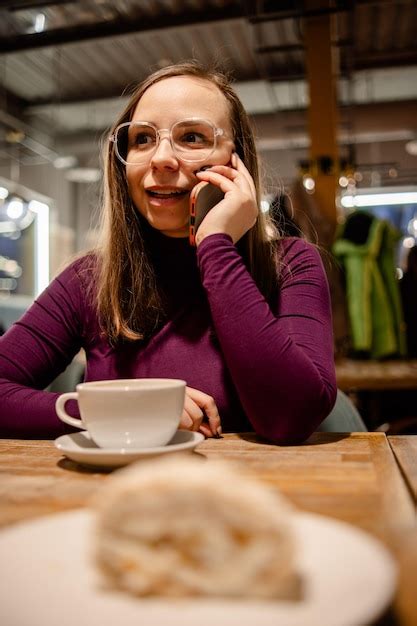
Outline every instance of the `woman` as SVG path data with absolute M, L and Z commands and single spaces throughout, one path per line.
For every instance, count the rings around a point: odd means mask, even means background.
M 282 444 L 303 441 L 331 411 L 336 395 L 330 308 L 327 284 L 317 250 L 301 239 L 273 237 L 260 210 L 260 185 L 254 140 L 245 110 L 224 76 L 191 62 L 168 67 L 151 75 L 139 86 L 111 132 L 106 155 L 102 245 L 95 251 L 71 264 L 45 291 L 21 320 L 7 332 L 0 342 L 0 416 L 3 436 L 54 436 L 63 431 L 54 409 L 57 394 L 42 391 L 83 346 L 87 356 L 86 380 L 138 377 L 172 377 L 186 379 L 188 387 L 181 427 L 203 432 L 208 437 L 224 432 L 253 430 L 270 440 Z M 197 248 L 188 243 L 188 211 L 190 190 L 201 180 L 221 188 L 225 196 L 205 217 L 196 236 Z

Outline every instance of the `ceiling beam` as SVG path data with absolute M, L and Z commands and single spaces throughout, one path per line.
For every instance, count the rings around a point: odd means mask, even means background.
M 342 74 L 352 70 L 356 71 L 361 70 L 417 65 L 417 47 L 404 49 L 396 49 L 367 52 L 356 54 L 352 42 L 346 40 L 335 43 L 336 47 L 341 48 L 341 56 L 340 65 Z M 304 45 L 300 44 L 292 44 L 288 45 L 282 45 L 260 46 L 254 49 L 255 53 L 262 55 L 271 54 L 285 54 L 295 52 L 305 53 Z M 303 77 L 303 70 L 300 66 L 293 64 L 287 67 L 286 71 L 291 73 L 284 78 L 296 80 L 301 72 Z M 277 80 L 275 75 L 276 71 L 273 65 L 269 75 L 271 80 Z M 347 47 L 347 51 L 343 50 Z
M 135 19 L 120 19 L 100 22 L 76 24 L 70 27 L 48 30 L 38 33 L 33 33 L 4 37 L 0 41 L 0 53 L 8 53 L 50 46 L 56 46 L 68 43 L 77 43 L 82 41 L 148 31 L 210 22 L 223 21 L 246 17 L 240 5 L 231 5 L 221 9 L 208 10 L 178 14 L 167 14 L 156 17 L 143 16 Z
M 384 5 L 392 4 L 392 0 L 335 0 L 332 6 L 313 6 L 311 0 L 307 1 L 294 2 L 294 0 L 280 0 L 278 8 L 276 0 L 263 0 L 262 7 L 260 11 L 255 0 L 247 0 L 247 16 L 250 22 L 254 24 L 269 21 L 278 21 L 292 19 L 296 19 L 327 16 L 344 13 L 353 12 L 359 7 L 363 5 L 375 6 L 380 7 Z M 403 0 L 403 5 L 412 4 L 415 0 Z
M 31 103 L 25 99 L 24 99 L 7 89 L 4 85 L 0 85 L 0 109 L 7 111 L 15 115 L 19 115 L 23 114 L 25 108 L 27 108 Z
M 273 9 L 273 2 L 269 2 L 263 11 L 248 17 L 249 21 L 253 24 L 265 22 L 317 17 L 321 17 L 344 13 L 351 11 L 353 7 L 352 2 L 342 0 L 334 6 L 330 7 L 312 8 L 305 8 L 293 7 L 288 9 L 281 7 Z M 267 10 L 269 5 L 271 5 L 271 11 Z
M 254 50 L 257 54 L 280 53 L 305 51 L 305 44 L 300 42 L 295 44 L 277 45 L 260 46 L 255 48 Z M 353 41 L 349 39 L 341 39 L 332 43 L 332 45 L 338 47 L 345 47 L 353 45 Z
M 74 0 L 2 0 L 1 9 L 6 10 L 12 12 L 34 9 L 40 9 L 44 7 L 47 7 L 65 4 L 74 3 Z
M 350 66 L 355 70 L 385 68 L 412 65 L 417 65 L 417 47 L 398 50 L 399 49 L 386 50 L 375 52 L 363 53 L 352 59 Z

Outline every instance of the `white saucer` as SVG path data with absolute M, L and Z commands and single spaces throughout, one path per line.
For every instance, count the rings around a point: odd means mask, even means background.
M 162 455 L 192 450 L 204 440 L 204 435 L 198 432 L 194 432 L 185 430 L 178 430 L 169 443 L 164 446 L 159 447 L 136 449 L 121 449 L 99 448 L 92 440 L 88 432 L 84 431 L 61 436 L 55 440 L 55 446 L 66 456 L 72 460 L 85 465 L 97 467 L 120 467 L 142 458 L 149 458 Z
M 93 512 L 82 510 L 62 513 L 14 525 L 0 530 L 0 579 L 4 581 L 0 588 L 1 623 L 8 626 L 92 626 L 137 625 L 154 626 L 210 626 L 214 624 L 232 626 L 361 626 L 372 623 L 389 604 L 396 586 L 396 565 L 387 550 L 374 538 L 353 526 L 328 518 L 306 513 L 296 513 L 294 527 L 297 550 L 297 567 L 303 582 L 303 597 L 299 602 L 212 598 L 136 598 L 103 586 L 93 556 L 95 541 L 95 521 Z

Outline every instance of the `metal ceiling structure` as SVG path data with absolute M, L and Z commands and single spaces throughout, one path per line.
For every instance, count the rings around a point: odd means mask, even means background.
M 71 138 L 78 141 L 80 132 L 88 140 L 88 130 L 95 136 L 110 124 L 117 110 L 121 108 L 120 98 L 129 88 L 155 69 L 183 59 L 196 58 L 206 63 L 216 63 L 233 74 L 246 106 L 261 126 L 264 117 L 278 111 L 302 110 L 307 105 L 303 32 L 303 18 L 325 11 L 335 16 L 337 37 L 333 44 L 339 56 L 342 107 L 399 100 L 417 103 L 417 0 L 334 0 L 325 8 L 313 11 L 309 1 L 234 0 L 2 0 L 0 7 L 0 128 L 1 151 L 7 155 L 11 131 L 19 131 L 25 142 L 24 158 L 30 159 L 30 155 L 51 160 L 61 140 L 69 146 Z M 409 134 L 417 130 L 417 122 L 414 129 L 404 128 Z

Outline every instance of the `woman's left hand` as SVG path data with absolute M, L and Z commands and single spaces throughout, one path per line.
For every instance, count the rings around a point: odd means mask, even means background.
M 197 172 L 196 176 L 201 180 L 206 181 L 220 188 L 226 196 L 207 214 L 196 233 L 196 241 L 197 247 L 204 238 L 211 234 L 224 233 L 230 235 L 234 244 L 256 223 L 259 211 L 256 198 L 256 190 L 252 177 L 243 162 L 237 154 L 233 152 L 231 160 L 231 166 L 215 165 L 204 171 Z
M 206 437 L 217 437 L 221 435 L 221 422 L 218 410 L 214 398 L 203 392 L 194 388 L 187 386 L 186 388 L 184 409 L 180 422 L 180 428 L 195 431 L 199 431 Z

